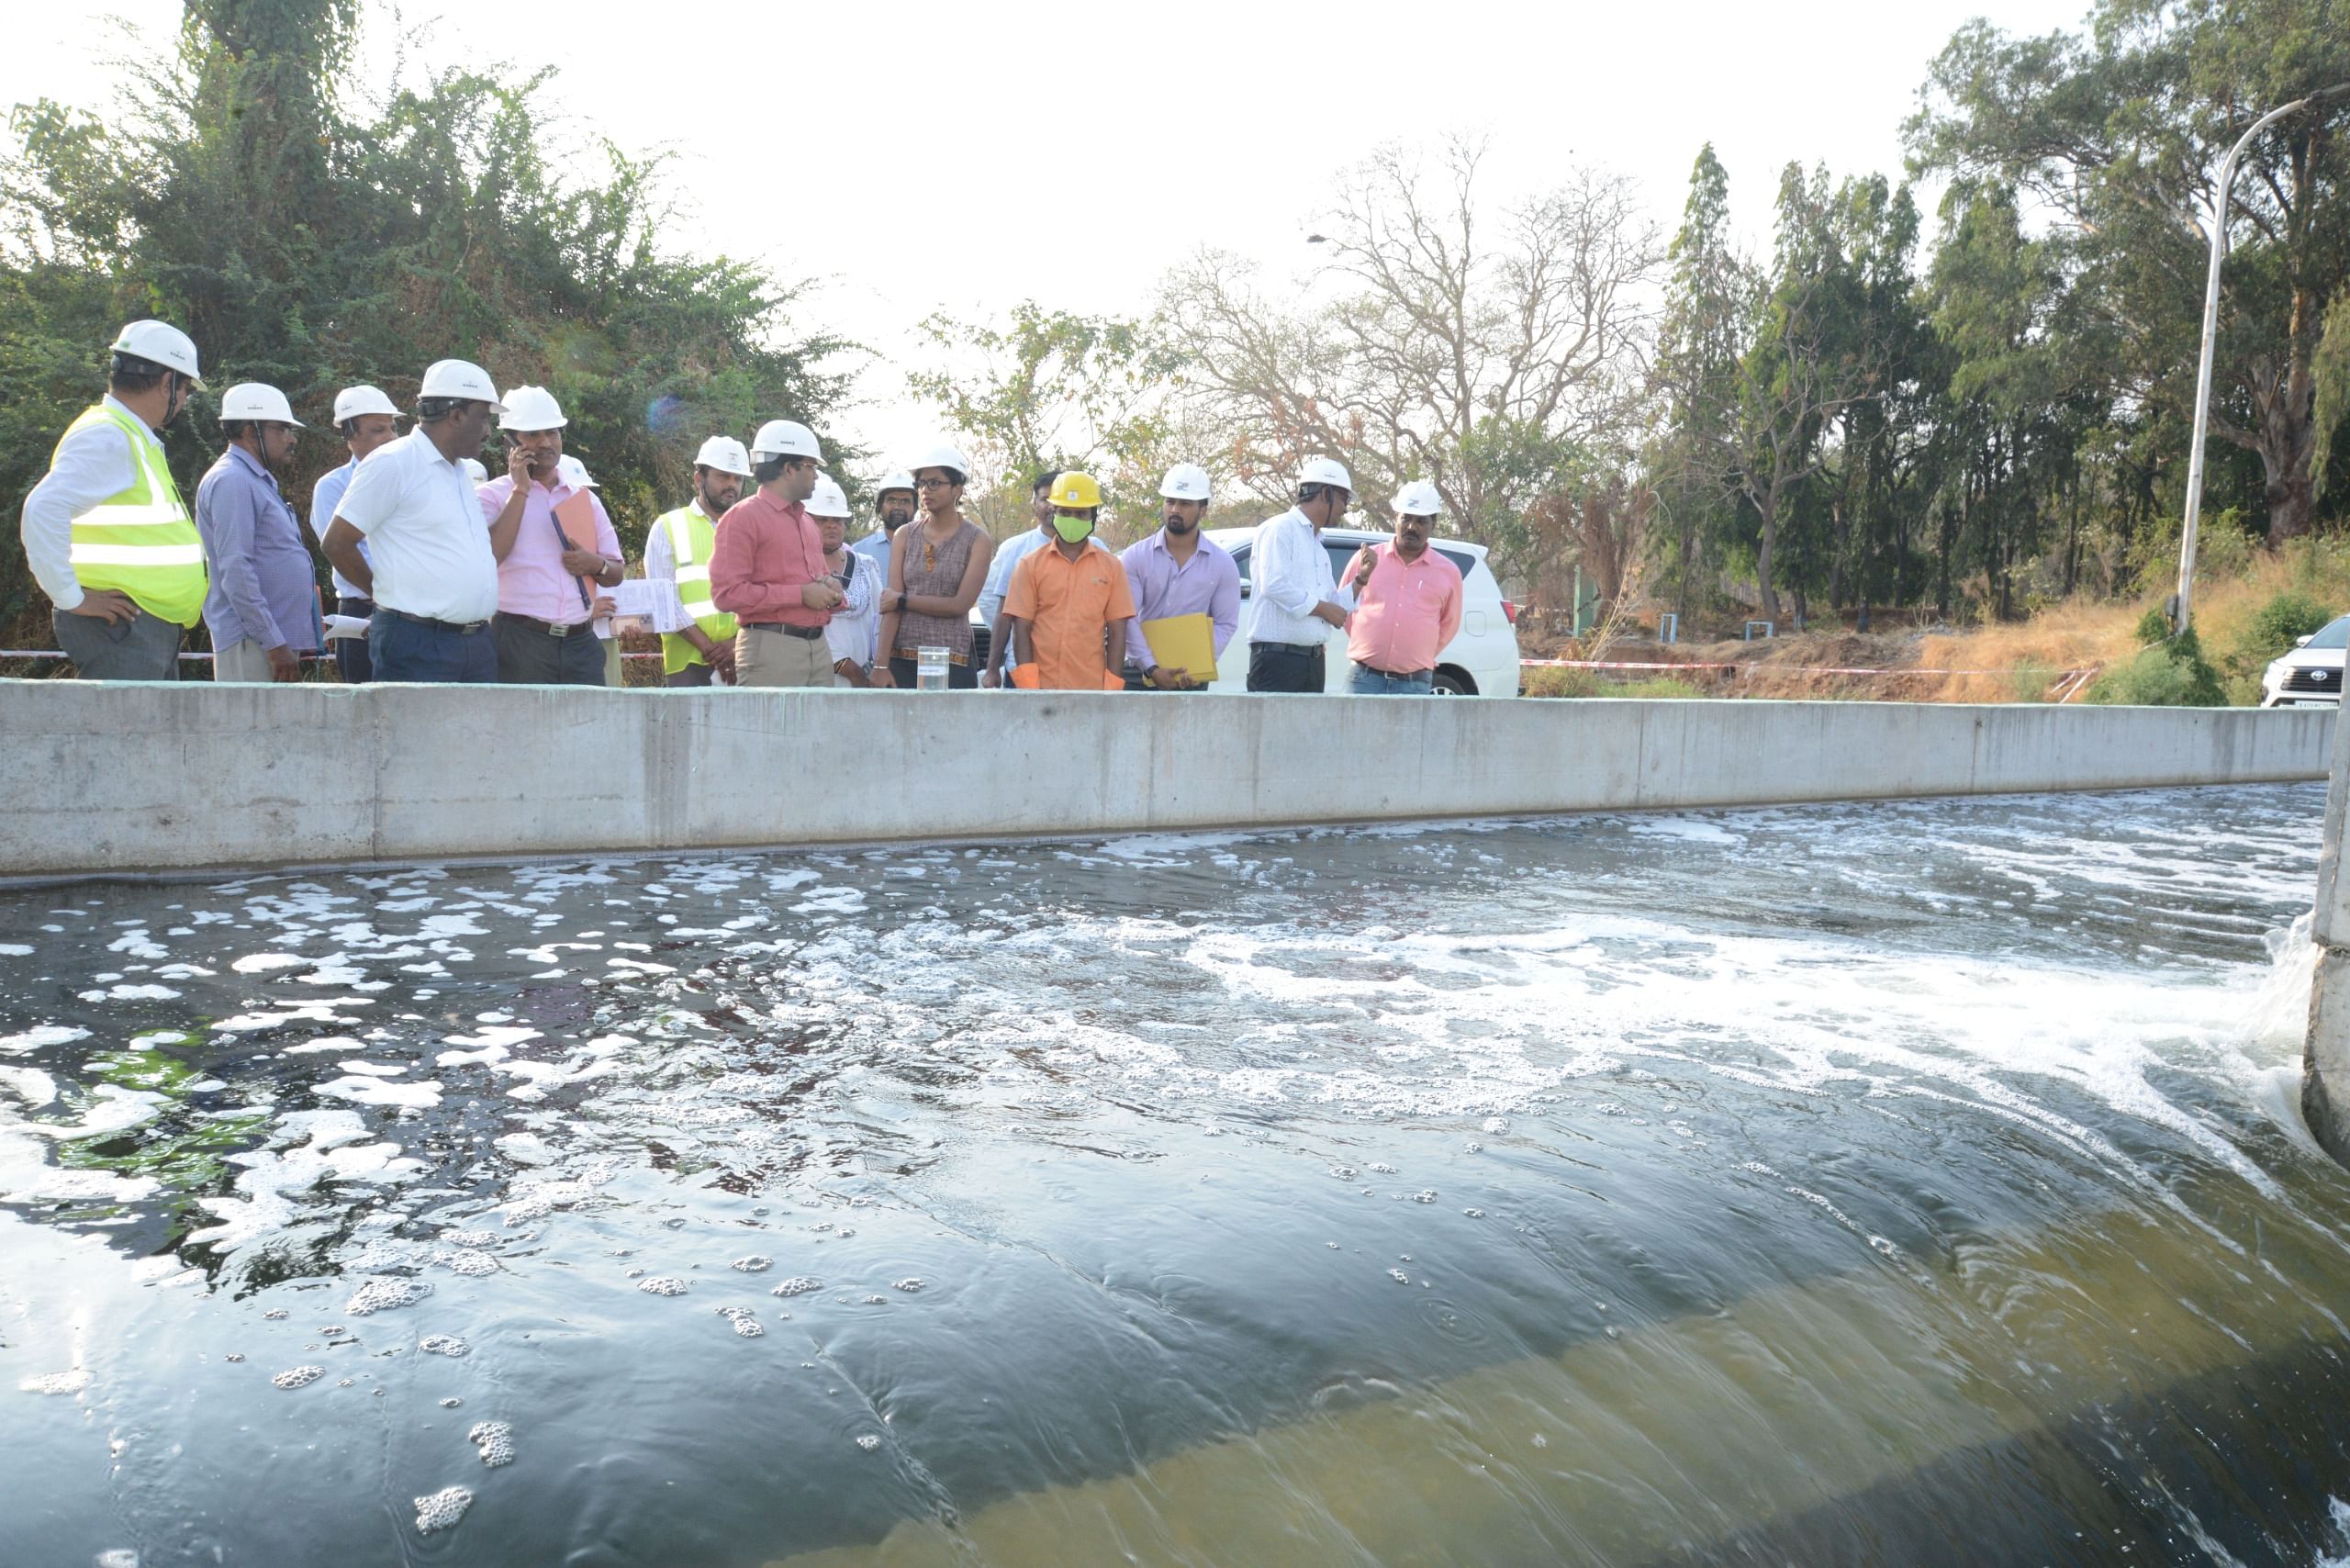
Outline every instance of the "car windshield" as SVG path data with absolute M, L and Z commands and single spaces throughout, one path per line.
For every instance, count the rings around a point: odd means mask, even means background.
M 2311 637 L 2304 645 L 2311 648 L 2343 649 L 2350 646 L 2350 615 L 2345 615 L 2331 622 Z

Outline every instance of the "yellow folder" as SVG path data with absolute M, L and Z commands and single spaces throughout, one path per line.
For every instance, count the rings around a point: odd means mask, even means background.
M 1212 620 L 1206 613 L 1194 613 L 1144 621 L 1140 626 L 1155 664 L 1169 668 L 1182 668 L 1193 678 L 1208 683 L 1217 678 Z

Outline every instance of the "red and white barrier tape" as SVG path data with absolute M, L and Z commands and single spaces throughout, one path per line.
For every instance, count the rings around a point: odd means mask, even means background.
M 2086 669 L 2052 666 L 2018 666 L 2003 669 L 1902 667 L 1874 668 L 1853 666 L 1796 666 L 1725 663 L 1691 663 L 1530 659 L 1520 660 L 1522 667 L 1557 667 L 1675 671 L 1714 670 L 1761 674 L 1876 676 L 2000 676 L 2031 674 L 2069 678 L 2096 671 L 2097 666 Z

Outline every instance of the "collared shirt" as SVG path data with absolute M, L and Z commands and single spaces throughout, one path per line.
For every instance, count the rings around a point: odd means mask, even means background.
M 354 457 L 321 476 L 315 484 L 309 515 L 311 540 L 322 547 L 327 528 L 335 514 L 335 510 L 357 469 L 361 459 Z M 344 598 L 367 598 L 329 562 L 330 576 L 337 596 Z M 362 558 L 373 563 L 368 545 L 363 541 L 359 546 Z
M 334 517 L 349 523 L 368 540 L 377 607 L 420 617 L 465 623 L 489 620 L 498 605 L 498 565 L 472 483 L 460 466 L 442 455 L 422 427 L 377 449 L 361 463 L 336 508 Z
M 39 586 L 57 609 L 67 611 L 80 605 L 84 595 L 71 564 L 71 527 L 73 518 L 129 487 L 134 478 L 133 457 L 123 431 L 110 423 L 94 422 L 64 437 L 45 476 L 26 496 L 20 514 L 20 532 L 29 569 Z M 101 402 L 129 418 L 139 417 L 109 394 Z
M 314 570 L 298 526 L 274 475 L 249 451 L 232 443 L 215 463 L 197 485 L 195 515 L 211 575 L 203 613 L 216 651 L 248 641 L 265 650 L 282 647 L 315 652 L 321 644 L 317 611 Z
M 873 532 L 852 544 L 851 549 L 872 562 L 882 580 L 886 581 L 891 549 L 891 532 L 887 527 L 878 525 Z
M 571 538 L 571 547 L 592 550 L 615 562 L 622 555 L 616 532 L 599 497 L 558 479 L 553 486 L 533 480 L 525 498 L 523 514 L 512 546 L 498 566 L 498 610 L 563 626 L 588 622 L 594 591 L 564 566 L 565 531 L 554 513 L 555 506 L 584 493 L 595 518 L 595 539 Z M 502 475 L 476 488 L 485 525 L 494 521 L 505 508 L 515 488 L 511 475 Z
M 1136 622 L 1128 633 L 1127 660 L 1147 668 L 1154 661 L 1140 627 L 1144 621 L 1203 612 L 1212 619 L 1214 651 L 1219 657 L 1237 629 L 1240 601 L 1238 569 L 1230 554 L 1203 534 L 1195 534 L 1198 545 L 1188 562 L 1179 562 L 1169 548 L 1164 528 L 1122 552 L 1121 558 L 1136 607 Z M 1213 682 L 1215 671 L 1189 671 L 1195 679 Z
M 845 554 L 853 569 L 850 582 L 845 587 L 845 602 L 833 611 L 824 630 L 833 660 L 850 659 L 861 666 L 871 666 L 878 657 L 879 603 L 882 593 L 882 576 L 869 556 L 850 548 Z
M 801 587 L 828 577 L 820 532 L 800 503 L 777 501 L 763 489 L 754 489 L 722 518 L 711 565 L 713 600 L 718 609 L 735 614 L 741 622 L 821 627 L 826 624 L 830 612 L 804 606 Z
M 1107 668 L 1104 638 L 1109 624 L 1134 617 L 1135 607 L 1123 566 L 1103 547 L 1091 538 L 1074 561 L 1058 547 L 1031 551 L 1014 569 L 1003 609 L 1010 616 L 1029 622 L 1031 650 L 1043 689 L 1102 690 Z
M 1321 644 L 1333 628 L 1310 613 L 1321 602 L 1334 602 L 1351 610 L 1353 597 L 1338 587 L 1319 535 L 1302 511 L 1294 508 L 1260 524 L 1254 533 L 1251 564 L 1251 593 L 1257 609 L 1250 633 L 1251 642 L 1293 644 Z
M 1349 623 L 1348 652 L 1353 661 L 1389 674 L 1409 675 L 1435 668 L 1438 655 L 1459 631 L 1462 613 L 1462 578 L 1458 567 L 1433 547 L 1424 547 L 1418 559 L 1407 564 L 1390 539 L 1367 547 L 1375 562 L 1371 578 L 1359 592 L 1359 605 Z M 1359 562 L 1350 562 L 1346 576 L 1353 578 Z
M 983 624 L 992 630 L 1001 617 L 1013 573 L 1025 556 L 1050 543 L 1053 536 L 1047 527 L 1038 527 L 1010 539 L 997 548 L 976 605 Z M 1009 668 L 1013 661 L 1009 636 L 999 646 L 991 644 L 987 663 L 990 668 Z
M 675 548 L 670 540 L 667 530 L 656 523 L 648 530 L 643 565 L 645 578 L 665 583 L 676 605 L 677 613 L 681 622 L 692 620 L 677 593 L 676 582 L 677 563 Z M 709 517 L 698 495 L 686 509 L 703 518 Z

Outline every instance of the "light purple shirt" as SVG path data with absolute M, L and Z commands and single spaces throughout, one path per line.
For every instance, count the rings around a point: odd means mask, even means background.
M 556 624 L 579 624 L 589 620 L 588 603 L 583 599 L 581 577 L 565 569 L 562 561 L 564 543 L 553 510 L 576 491 L 559 481 L 553 487 L 533 482 L 512 549 L 498 566 L 498 610 Z M 592 549 L 615 562 L 622 557 L 616 532 L 599 498 L 587 492 L 596 521 L 596 540 L 572 539 L 575 547 Z M 514 486 L 510 476 L 503 476 L 476 487 L 486 521 L 493 521 L 504 509 Z
M 1127 645 L 1130 662 L 1147 666 L 1147 645 L 1140 630 L 1141 622 L 1192 613 L 1207 613 L 1213 623 L 1214 647 L 1219 658 L 1238 628 L 1240 588 L 1237 566 L 1229 553 L 1203 533 L 1191 561 L 1179 564 L 1167 546 L 1164 528 L 1130 546 L 1120 555 L 1137 612 L 1129 628 Z M 1214 670 L 1188 672 L 1195 678 L 1209 682 L 1216 678 Z

